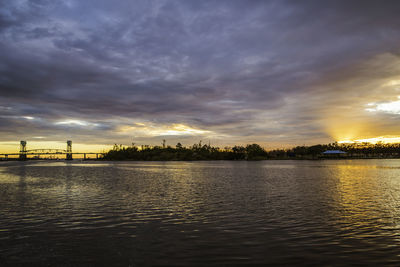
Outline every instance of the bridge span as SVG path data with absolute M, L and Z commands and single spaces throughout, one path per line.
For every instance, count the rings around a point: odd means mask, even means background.
M 4 158 L 2 159 L 8 160 L 10 156 L 18 156 L 19 160 L 38 159 L 45 154 L 46 156 L 65 155 L 65 160 L 72 160 L 74 155 L 83 155 L 83 159 L 86 160 L 88 155 L 95 155 L 97 159 L 106 153 L 92 152 L 72 152 L 72 141 L 68 140 L 66 149 L 53 149 L 49 148 L 35 149 L 27 150 L 27 141 L 20 141 L 20 149 L 19 153 L 10 153 L 0 154 Z M 34 156 L 30 158 L 28 156 Z

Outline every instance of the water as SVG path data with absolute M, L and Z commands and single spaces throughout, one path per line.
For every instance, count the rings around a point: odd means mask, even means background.
M 322 161 L 203 162 L 0 162 L 0 265 L 84 266 L 91 265 L 117 266 L 176 265 L 284 264 L 291 265 L 307 264 L 324 265 L 370 264 L 400 264 L 400 160 L 330 160 Z

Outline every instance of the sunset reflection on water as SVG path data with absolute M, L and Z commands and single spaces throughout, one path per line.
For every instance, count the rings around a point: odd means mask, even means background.
M 173 262 L 181 262 L 185 265 L 250 264 L 298 264 L 306 262 L 316 264 L 368 263 L 369 264 L 398 262 L 400 209 L 400 160 L 328 160 L 324 161 L 197 162 L 96 162 L 90 163 L 70 162 L 7 163 L 0 166 L 1 201 L 0 208 L 3 215 L 0 225 L 0 251 L 4 261 L 9 265 L 33 263 L 67 264 L 128 264 L 167 265 Z

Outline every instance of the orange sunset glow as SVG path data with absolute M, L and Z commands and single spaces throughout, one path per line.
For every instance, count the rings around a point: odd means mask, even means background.
M 400 0 L 0 0 L 0 267 L 29 266 L 299 266 L 400 266 Z

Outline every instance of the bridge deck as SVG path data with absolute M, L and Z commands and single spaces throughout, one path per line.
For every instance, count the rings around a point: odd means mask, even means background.
M 18 156 L 22 154 L 29 155 L 64 155 L 68 154 L 79 155 L 85 155 L 83 154 L 90 155 L 96 155 L 94 154 L 102 155 L 107 153 L 97 152 L 74 152 L 70 153 L 62 152 L 39 152 L 35 153 L 33 152 L 29 152 L 27 153 L 4 153 L 0 154 L 0 156 L 7 156 L 18 155 Z

